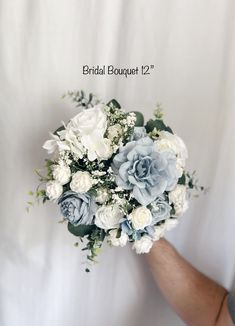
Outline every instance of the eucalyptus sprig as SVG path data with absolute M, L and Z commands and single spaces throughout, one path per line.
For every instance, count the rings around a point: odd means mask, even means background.
M 76 107 L 81 107 L 86 109 L 94 106 L 101 102 L 95 94 L 91 93 L 90 92 L 87 96 L 86 93 L 82 90 L 78 91 L 69 91 L 61 97 L 64 98 L 69 97 L 72 101 L 76 103 Z

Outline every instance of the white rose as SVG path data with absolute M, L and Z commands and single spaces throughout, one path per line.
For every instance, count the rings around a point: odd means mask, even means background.
M 124 216 L 117 205 L 110 205 L 106 206 L 103 206 L 101 207 L 96 211 L 95 224 L 99 227 L 103 229 L 110 229 L 117 228 L 121 219 Z
M 89 191 L 92 186 L 93 182 L 92 183 L 92 178 L 89 172 L 85 172 L 79 171 L 72 176 L 72 180 L 70 184 L 70 189 L 75 192 L 82 193 Z
M 158 150 L 159 149 L 161 151 L 167 150 L 172 151 L 175 155 L 177 151 L 177 149 L 174 143 L 169 140 L 170 139 L 159 138 L 159 139 L 155 141 L 155 144 Z
M 86 136 L 82 137 L 81 141 L 82 141 L 84 146 L 88 151 L 88 159 L 91 161 L 98 159 L 102 160 L 103 159 L 105 160 L 111 157 L 113 153 L 113 150 L 111 146 L 111 141 L 106 138 L 102 138 L 98 135 L 94 134 L 91 136 Z
M 85 109 L 81 112 L 71 119 L 70 124 L 74 131 L 78 131 L 81 136 L 94 134 L 94 131 L 100 132 L 98 133 L 103 136 L 106 130 L 107 126 L 107 118 L 105 113 L 103 109 L 100 105 L 97 105 L 93 107 L 88 109 Z
M 58 181 L 54 180 L 52 181 L 47 182 L 46 187 L 46 194 L 50 201 L 51 200 L 55 200 L 59 198 L 63 192 L 63 187 Z
M 178 136 L 169 132 L 165 131 L 161 131 L 159 134 L 160 141 L 161 140 L 167 140 L 170 142 L 168 143 L 170 147 L 177 155 L 180 159 L 185 160 L 188 158 L 188 154 L 186 146 L 182 139 Z M 171 146 L 170 144 L 171 142 Z
M 164 236 L 164 232 L 165 230 L 163 224 L 162 224 L 158 226 L 155 226 L 154 229 L 153 240 L 156 241 L 160 239 L 160 238 Z
M 148 253 L 152 247 L 153 243 L 152 239 L 149 236 L 145 235 L 144 236 L 140 238 L 141 239 L 135 241 L 132 248 L 135 249 L 137 254 Z
M 100 141 L 98 144 L 96 143 L 94 144 L 98 145 L 96 148 L 94 148 L 97 155 L 98 159 L 102 160 L 106 160 L 110 158 L 112 156 L 113 152 L 111 140 L 106 138 L 100 139 Z
M 96 202 L 100 203 L 101 204 L 105 203 L 108 199 L 109 198 L 109 194 L 106 188 L 99 188 L 97 191 L 96 197 L 95 198 Z
M 183 185 L 177 185 L 174 190 L 170 191 L 168 196 L 169 198 L 169 202 L 174 204 L 175 213 L 176 215 L 180 215 L 184 213 L 187 210 L 188 206 L 187 196 L 186 187 Z
M 150 210 L 143 206 L 140 206 L 132 211 L 128 218 L 129 219 L 131 220 L 133 228 L 137 230 L 144 229 L 144 228 L 152 223 L 152 215 Z
M 185 167 L 185 162 L 188 157 L 188 154 L 186 146 L 182 139 L 178 136 L 169 132 L 165 131 L 161 131 L 159 134 L 159 139 L 155 141 L 156 146 L 158 150 L 168 150 L 173 151 L 177 158 L 177 168 L 179 172 L 179 177 L 181 176 L 183 172 L 183 168 Z
M 170 219 L 170 218 L 166 220 L 163 226 L 166 231 L 170 231 L 172 229 L 177 226 L 178 222 L 179 223 L 177 219 Z
M 123 133 L 122 128 L 120 125 L 121 124 L 117 124 L 110 126 L 108 129 L 108 137 L 111 141 L 112 140 L 115 138 L 119 138 L 122 134 Z
M 54 165 L 53 168 L 53 173 L 52 171 L 53 178 L 57 181 L 62 185 L 63 185 L 69 182 L 71 175 L 71 171 L 69 167 L 65 165 Z
M 117 238 L 117 234 L 118 230 L 116 229 L 112 229 L 114 230 L 109 231 L 109 235 L 107 240 L 114 246 L 119 246 L 124 247 L 127 243 L 128 239 L 128 235 L 122 231 L 121 230 L 121 234 L 119 238 Z

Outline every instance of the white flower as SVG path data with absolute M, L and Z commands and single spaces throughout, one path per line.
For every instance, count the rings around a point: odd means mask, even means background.
M 52 181 L 47 182 L 46 187 L 46 194 L 50 201 L 51 200 L 55 200 L 59 198 L 63 192 L 63 187 L 58 181 L 54 180 Z
M 61 136 L 59 137 L 64 140 L 68 147 L 70 151 L 74 154 L 79 158 L 82 158 L 85 152 L 85 149 L 81 142 L 81 141 L 78 134 L 76 134 L 72 128 L 70 122 L 65 129 L 57 133 Z
M 182 214 L 187 210 L 188 206 L 187 195 L 186 188 L 184 185 L 180 185 L 178 184 L 175 188 L 175 189 L 169 192 L 169 202 L 174 204 L 175 213 L 177 216 Z
M 109 205 L 107 206 L 103 206 L 98 209 L 96 213 L 95 222 L 95 224 L 99 227 L 103 229 L 110 229 L 117 228 L 121 219 L 124 216 L 117 205 Z
M 124 207 L 127 205 L 127 200 L 125 198 L 121 198 L 118 194 L 113 194 L 112 197 L 112 199 L 118 206 L 123 208 Z
M 111 141 L 112 140 L 115 138 L 119 138 L 122 134 L 123 133 L 122 128 L 120 124 L 116 124 L 111 126 L 108 128 L 108 137 Z
M 154 229 L 153 240 L 156 241 L 160 239 L 160 238 L 164 236 L 164 230 L 165 232 L 164 225 L 166 224 L 162 224 L 158 226 L 155 226 Z
M 144 236 L 140 238 L 141 239 L 135 241 L 132 248 L 135 249 L 137 254 L 148 253 L 152 247 L 153 243 L 152 239 L 149 236 L 145 235 Z
M 47 153 L 50 154 L 51 154 L 55 152 L 61 152 L 65 150 L 69 150 L 70 149 L 66 142 L 60 140 L 59 136 L 58 136 L 51 133 L 50 134 L 52 138 L 53 139 L 48 140 L 44 143 L 42 147 L 49 152 Z
M 94 161 L 95 159 L 104 160 L 105 160 L 111 157 L 113 153 L 113 150 L 111 146 L 111 142 L 110 140 L 106 138 L 102 138 L 101 136 L 95 134 L 91 136 L 83 136 L 81 140 L 84 146 L 88 151 L 88 158 L 90 161 Z
M 65 165 L 54 165 L 52 175 L 53 173 L 53 178 L 57 181 L 62 185 L 63 185 L 69 182 L 71 175 L 71 171 L 69 167 Z
M 111 150 L 111 141 L 104 139 L 104 134 L 107 128 L 107 117 L 105 113 L 103 108 L 98 105 L 94 106 L 94 107 L 84 110 L 76 116 L 70 121 L 70 126 L 75 132 L 79 133 L 82 145 L 87 149 L 88 158 L 91 162 L 96 159 L 107 159 L 112 155 Z
M 172 229 L 177 226 L 178 222 L 179 223 L 177 219 L 174 219 L 170 218 L 166 220 L 163 226 L 166 231 L 170 231 Z
M 104 139 L 100 140 L 100 143 L 95 150 L 98 157 L 98 159 L 105 160 L 109 159 L 112 156 L 113 152 L 111 140 L 106 138 L 102 138 Z
M 129 126 L 134 126 L 137 119 L 136 114 L 134 112 L 130 112 L 128 115 L 126 120 L 127 120 L 128 127 Z
M 85 193 L 88 191 L 89 191 L 93 184 L 91 176 L 89 172 L 85 172 L 79 171 L 72 176 L 72 180 L 70 184 L 70 189 L 75 192 L 80 193 Z
M 116 229 L 114 229 L 109 231 L 109 235 L 107 239 L 113 246 L 119 246 L 124 247 L 127 243 L 128 239 L 128 235 L 122 231 L 121 230 L 121 234 L 119 238 L 117 238 L 117 234 L 118 230 Z
M 81 136 L 88 135 L 90 135 L 97 132 L 98 133 L 103 136 L 106 130 L 107 126 L 107 118 L 103 108 L 99 105 L 97 105 L 93 107 L 88 109 L 85 109 L 81 112 L 71 119 L 70 124 L 73 129 L 73 130 L 78 131 Z
M 169 132 L 165 131 L 161 131 L 159 134 L 159 139 L 155 141 L 156 146 L 158 150 L 162 150 L 162 151 L 166 150 L 170 150 L 171 151 L 176 155 L 177 159 L 177 168 L 179 172 L 179 177 L 181 176 L 183 172 L 183 168 L 185 167 L 185 162 L 188 157 L 188 154 L 187 149 L 182 139 L 178 136 Z
M 129 219 L 131 220 L 133 228 L 137 230 L 144 229 L 144 228 L 152 223 L 152 215 L 150 210 L 143 206 L 140 206 L 132 211 L 128 218 Z
M 96 197 L 95 198 L 96 202 L 100 203 L 101 204 L 105 203 L 108 199 L 109 198 L 109 194 L 106 188 L 99 188 L 97 191 Z

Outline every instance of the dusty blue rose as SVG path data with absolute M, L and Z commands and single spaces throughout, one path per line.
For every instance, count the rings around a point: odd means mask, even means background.
M 93 217 L 96 211 L 96 205 L 94 199 L 88 194 L 82 194 L 71 191 L 67 191 L 59 198 L 58 203 L 60 207 L 61 212 L 65 219 L 69 221 L 71 223 L 76 226 L 82 224 L 91 224 L 93 219 Z
M 134 127 L 134 131 L 132 136 L 131 139 L 132 140 L 138 140 L 144 137 L 146 137 L 147 133 L 145 127 Z
M 153 201 L 151 205 L 151 210 L 150 208 L 153 218 L 153 223 L 154 225 L 159 222 L 164 220 L 170 217 L 170 212 L 172 208 L 166 200 L 166 199 L 164 195 L 160 195 Z
M 168 151 L 159 152 L 153 142 L 149 137 L 145 137 L 137 141 L 132 141 L 128 143 L 122 148 L 120 150 L 118 154 L 114 157 L 112 166 L 115 174 L 116 174 L 116 184 L 126 190 L 133 190 L 133 196 L 140 204 L 146 206 L 156 199 L 161 194 L 165 191 L 171 191 L 175 186 L 178 179 L 178 173 L 176 167 L 176 157 L 172 152 Z
M 129 220 L 127 219 L 125 219 L 121 224 L 121 230 L 128 235 L 131 239 L 135 240 L 139 240 L 141 238 L 141 234 L 146 232 L 143 230 L 137 230 L 133 229 L 131 225 Z

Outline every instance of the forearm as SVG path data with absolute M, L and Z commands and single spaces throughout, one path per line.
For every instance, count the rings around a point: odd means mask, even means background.
M 158 286 L 166 299 L 181 318 L 190 326 L 212 326 L 217 325 L 218 320 L 225 303 L 227 292 L 224 288 L 208 278 L 198 271 L 179 255 L 177 251 L 165 240 L 163 239 L 157 241 L 148 255 L 146 256 L 155 280 Z M 225 326 L 234 324 L 222 324 Z

